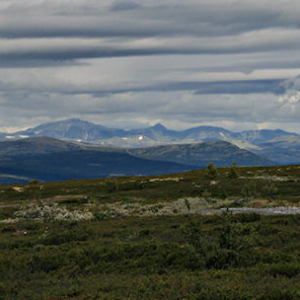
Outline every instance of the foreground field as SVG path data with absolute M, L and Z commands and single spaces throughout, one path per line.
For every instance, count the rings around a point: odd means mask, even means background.
M 9 186 L 0 186 L 0 299 L 300 299 L 300 263 L 299 259 L 300 239 L 300 215 L 261 215 L 256 213 L 231 214 L 230 207 L 255 207 L 298 206 L 300 198 L 299 192 L 300 166 L 270 168 L 213 168 L 169 176 L 124 178 L 84 181 L 70 181 L 58 183 L 42 183 L 34 182 L 29 185 Z M 202 214 L 209 209 L 224 209 L 217 214 Z
M 1 224 L 0 243 L 1 252 L 0 267 L 0 299 L 300 299 L 300 269 L 299 258 L 300 236 L 299 228 L 300 216 L 285 216 L 235 215 L 225 214 L 220 216 L 182 216 L 142 217 L 73 222 L 23 222 L 6 225 Z

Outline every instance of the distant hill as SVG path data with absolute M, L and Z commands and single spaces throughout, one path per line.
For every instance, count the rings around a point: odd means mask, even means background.
M 255 130 L 239 132 L 232 132 L 221 127 L 205 126 L 200 126 L 181 131 L 170 130 L 159 123 L 151 127 L 139 129 L 126 130 L 122 129 L 111 128 L 78 119 L 69 119 L 66 120 L 42 124 L 36 127 L 13 133 L 0 135 L 4 139 L 7 135 L 10 139 L 13 138 L 46 136 L 60 139 L 79 140 L 93 142 L 101 141 L 106 144 L 113 141 L 110 139 L 115 139 L 114 142 L 120 141 L 126 141 L 126 138 L 130 138 L 132 142 L 138 141 L 140 146 L 145 146 L 143 143 L 149 144 L 151 141 L 153 144 L 176 143 L 196 143 L 217 140 L 232 141 L 244 141 L 256 145 L 267 142 L 279 137 L 289 136 L 300 137 L 298 134 L 288 132 L 281 130 Z
M 0 141 L 0 157 L 5 156 L 22 156 L 42 154 L 57 153 L 69 151 L 84 150 L 89 150 L 105 152 L 119 152 L 126 153 L 126 150 L 121 148 L 100 146 L 98 145 L 71 142 L 67 141 L 63 141 L 58 139 L 46 137 L 36 137 L 32 138 L 28 138 L 16 140 L 6 141 Z
M 277 163 L 261 157 L 246 150 L 241 149 L 236 146 L 224 141 L 214 141 L 195 144 L 185 144 L 161 146 L 129 150 L 130 154 L 143 158 L 174 162 L 203 167 L 208 165 L 208 163 L 212 162 L 217 166 L 230 166 L 234 161 L 241 166 L 267 166 L 274 165 Z
M 241 148 L 252 152 L 267 159 L 273 160 L 280 164 L 300 163 L 300 155 L 298 148 L 300 137 L 298 134 L 284 131 L 279 129 L 275 130 L 252 130 L 240 132 L 233 132 L 220 127 L 208 126 L 200 126 L 181 131 L 170 130 L 159 123 L 153 126 L 147 128 L 126 130 L 107 127 L 78 119 L 69 119 L 66 120 L 42 124 L 36 127 L 10 134 L 0 133 L 0 139 L 5 140 L 10 140 L 24 138 L 46 136 L 63 140 L 84 143 L 90 143 L 105 146 L 123 148 L 146 148 L 154 146 L 166 145 L 189 144 L 200 143 L 219 140 L 228 142 Z
M 230 138 L 232 134 L 233 133 L 221 127 L 205 126 L 199 126 L 182 131 L 179 136 L 182 139 L 193 141 L 204 142 L 209 141 L 222 140 L 225 138 Z
M 270 141 L 277 138 L 281 138 L 287 136 L 300 137 L 297 133 L 292 133 L 277 129 L 278 130 L 268 130 L 264 129 L 262 130 L 257 130 L 245 131 L 232 135 L 239 139 L 247 141 L 257 145 Z
M 22 136 L 31 137 L 44 136 L 51 137 L 59 139 L 82 140 L 87 141 L 92 141 L 109 138 L 113 136 L 121 136 L 126 135 L 126 131 L 121 129 L 116 129 L 108 128 L 104 126 L 100 125 L 96 125 L 90 122 L 77 119 L 69 119 L 67 120 L 61 121 L 42 124 L 36 127 L 23 131 L 18 132 L 11 135 L 18 137 Z
M 82 145 L 61 141 L 56 139 L 45 137 L 36 137 L 38 138 L 23 139 L 10 141 L 6 141 L 0 142 L 0 157 L 4 157 L 9 156 L 9 157 L 22 156 L 28 156 L 39 154 L 44 154 L 56 152 L 62 152 L 67 151 L 78 150 L 82 148 Z
M 120 149 L 108 148 L 80 145 L 57 140 L 50 138 L 32 138 L 28 139 L 6 142 L 0 142 L 0 184 L 20 182 L 27 182 L 33 179 L 37 179 L 40 181 L 54 181 L 67 180 L 71 178 L 76 179 L 80 179 L 97 178 L 115 176 L 142 175 L 155 175 L 181 172 L 195 169 L 195 167 L 187 166 L 178 163 L 155 161 L 136 157 L 131 155 Z
M 267 142 L 260 144 L 260 149 L 253 151 L 257 154 L 263 157 L 267 157 L 272 160 L 278 161 L 282 164 L 300 164 L 300 137 L 292 135 L 286 135 L 284 136 L 275 138 Z
M 115 176 L 144 175 L 154 175 L 176 173 L 195 169 L 201 167 L 206 167 L 211 161 L 217 166 L 229 166 L 234 161 L 241 166 L 259 166 L 274 165 L 275 163 L 249 152 L 227 142 L 220 141 L 183 145 L 171 145 L 129 150 L 63 141 L 46 137 L 37 137 L 12 141 L 6 141 L 0 142 L 0 184 L 20 182 L 27 182 L 33 179 L 37 179 L 41 181 L 58 181 L 62 180 L 95 178 Z

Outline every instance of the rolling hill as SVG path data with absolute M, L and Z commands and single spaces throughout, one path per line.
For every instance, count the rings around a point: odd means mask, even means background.
M 127 130 L 107 127 L 78 119 L 69 119 L 66 120 L 42 124 L 36 127 L 14 133 L 0 133 L 0 139 L 4 141 L 10 141 L 20 139 L 45 136 L 72 142 L 83 145 L 93 144 L 102 146 L 127 149 L 136 148 L 147 148 L 155 146 L 185 144 L 194 144 L 217 140 L 231 143 L 243 149 L 248 150 L 268 160 L 274 161 L 278 164 L 295 164 L 300 163 L 300 136 L 295 133 L 288 132 L 281 130 L 254 130 L 239 132 L 233 132 L 220 127 L 206 126 L 200 126 L 181 131 L 170 130 L 159 123 L 153 126 L 147 128 Z
M 19 182 L 27 182 L 33 179 L 37 179 L 40 181 L 56 181 L 72 179 L 80 179 L 135 175 L 154 175 L 180 172 L 195 169 L 195 167 L 187 166 L 178 163 L 155 161 L 136 157 L 131 155 L 122 149 L 89 146 L 71 143 L 50 138 L 35 138 L 6 142 L 0 142 L 0 184 Z
M 174 162 L 201 167 L 206 166 L 212 161 L 217 166 L 230 166 L 234 161 L 241 166 L 265 166 L 274 165 L 277 163 L 261 157 L 246 150 L 241 149 L 234 145 L 223 141 L 213 141 L 211 142 L 193 144 L 184 144 L 160 146 L 147 148 L 133 149 L 129 150 L 130 154 L 143 158 Z
M 176 173 L 206 167 L 208 163 L 214 162 L 216 166 L 229 166 L 235 160 L 238 165 L 251 166 L 274 165 L 275 163 L 260 157 L 246 150 L 241 149 L 227 142 L 217 141 L 198 144 L 178 145 L 171 145 L 130 150 L 86 144 L 68 142 L 46 137 L 37 137 L 12 141 L 6 141 L 0 142 L 0 183 L 27 182 L 35 178 L 41 181 L 56 181 L 72 179 L 81 179 L 136 175 L 154 175 Z

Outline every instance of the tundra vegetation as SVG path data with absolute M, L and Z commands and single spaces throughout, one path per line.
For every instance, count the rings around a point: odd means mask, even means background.
M 207 169 L 178 174 L 152 177 L 130 177 L 48 183 L 34 182 L 26 185 L 10 186 L 0 186 L 0 299 L 187 299 L 300 299 L 300 261 L 299 257 L 300 241 L 300 215 L 263 215 L 255 213 L 233 213 L 229 208 L 269 208 L 281 206 L 298 207 L 300 202 L 299 184 L 300 180 L 300 166 L 240 168 L 235 165 L 228 168 L 216 168 L 212 165 Z

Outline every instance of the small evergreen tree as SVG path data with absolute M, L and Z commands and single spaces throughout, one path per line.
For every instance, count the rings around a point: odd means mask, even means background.
M 229 171 L 228 178 L 235 179 L 239 177 L 239 175 L 237 171 L 237 165 L 235 161 L 234 161 Z
M 218 174 L 216 169 L 213 163 L 209 163 L 207 168 L 206 177 L 210 179 L 214 179 L 217 178 Z

